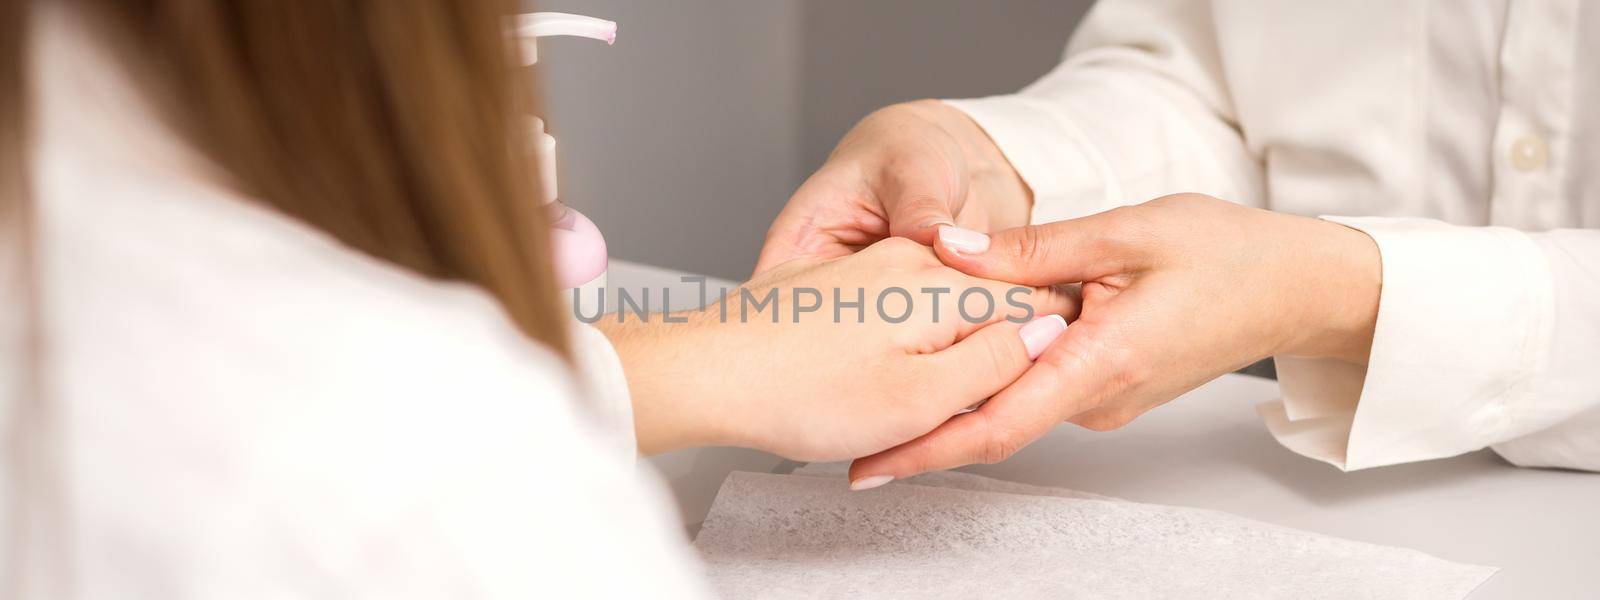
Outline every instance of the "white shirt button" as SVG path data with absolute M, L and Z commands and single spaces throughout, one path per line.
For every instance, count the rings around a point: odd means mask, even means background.
M 1513 144 L 1510 150 L 1510 160 L 1513 166 L 1519 171 L 1530 172 L 1543 167 L 1548 160 L 1548 148 L 1545 140 L 1541 137 L 1533 135 L 1518 138 Z

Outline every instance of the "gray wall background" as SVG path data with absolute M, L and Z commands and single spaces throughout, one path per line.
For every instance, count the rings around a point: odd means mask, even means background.
M 885 104 L 926 97 L 974 97 L 1012 91 L 1039 77 L 1057 62 L 1068 36 L 1092 0 L 542 0 L 532 4 L 540 9 L 588 14 L 620 22 L 618 42 L 613 47 L 576 38 L 545 40 L 540 53 L 547 121 L 560 146 L 560 184 L 563 200 L 590 216 L 606 235 L 612 257 L 739 280 L 749 275 L 769 224 L 801 181 L 823 161 L 835 142 L 860 118 Z

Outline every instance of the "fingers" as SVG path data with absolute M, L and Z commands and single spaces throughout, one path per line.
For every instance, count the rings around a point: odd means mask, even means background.
M 1047 315 L 1023 325 L 1004 321 L 985 326 L 946 349 L 918 358 L 922 363 L 922 371 L 949 381 L 940 396 L 949 399 L 948 414 L 994 395 L 1016 381 L 1040 354 L 1067 329 L 1067 322 L 1059 315 Z
M 758 275 L 765 272 L 775 266 L 799 256 L 799 252 L 795 241 L 800 235 L 796 228 L 785 221 L 785 215 L 780 215 L 770 227 L 760 252 L 753 274 Z
M 1038 286 L 1062 283 L 1087 281 L 1129 268 L 1132 256 L 1124 250 L 1130 245 L 1118 236 L 1125 228 L 1126 215 L 1116 210 L 1081 218 L 1009 229 L 989 235 L 955 227 L 941 228 L 937 234 L 936 252 L 943 263 L 973 276 Z
M 815 202 L 805 202 L 798 193 L 777 217 L 769 229 L 754 271 L 758 275 L 786 262 L 803 257 L 832 258 L 849 254 L 851 250 L 827 231 L 818 226 L 818 217 L 813 214 Z
M 849 470 L 853 489 L 863 489 L 929 471 L 947 469 L 974 463 L 994 463 L 1005 459 L 1044 434 L 1061 421 L 1063 416 L 1078 413 L 1081 404 L 1093 395 L 1075 393 L 1070 386 L 1087 382 L 1080 374 L 1084 368 L 1083 364 L 1069 361 L 1057 363 L 1041 362 L 1029 369 L 1010 386 L 973 412 L 955 416 L 928 433 L 904 444 L 855 461 Z
M 883 195 L 863 173 L 863 168 L 850 161 L 829 161 L 798 188 L 770 227 L 755 272 L 759 274 L 785 262 L 802 257 L 829 259 L 847 255 L 891 235 L 891 227 L 884 208 L 877 199 Z
M 1007 457 L 1060 421 L 1053 415 L 1049 394 L 1020 394 L 1010 391 L 1027 379 L 1034 380 L 1029 389 L 1046 388 L 1053 384 L 1053 371 L 1034 375 L 1027 367 L 1067 329 L 1066 321 L 1058 315 L 1050 315 L 1021 326 L 1006 321 L 981 329 L 951 347 L 927 357 L 936 372 L 959 373 L 948 396 L 963 404 L 944 407 L 953 413 L 972 399 L 999 394 L 975 411 L 953 417 L 925 435 L 889 450 L 855 461 L 851 469 L 852 489 L 864 489 L 922 472 L 953 467 L 974 462 L 994 462 Z
M 880 218 L 868 211 L 861 209 L 847 197 L 820 197 L 810 188 L 802 188 L 774 221 L 769 229 L 754 271 L 758 275 L 784 263 L 800 258 L 830 259 L 852 254 L 861 247 L 883 238 L 887 233 L 887 227 Z
M 767 272 L 778 266 L 800 258 L 832 259 L 855 252 L 855 246 L 827 240 L 820 240 L 816 243 L 805 245 L 798 243 L 798 237 L 804 234 L 783 232 L 775 236 L 770 234 L 760 253 L 753 275 L 759 275 Z
M 1078 317 L 1081 306 L 1081 293 L 1078 286 L 1047 285 L 1038 287 L 1006 284 L 972 278 L 964 288 L 952 293 L 952 300 L 959 320 L 958 337 L 964 337 L 977 329 L 1002 320 L 1016 322 L 1035 319 L 1047 315 L 1060 315 L 1070 322 Z M 970 291 L 980 288 L 988 291 L 987 297 L 983 294 Z M 986 310 L 993 308 L 987 319 L 982 319 Z
M 1063 316 L 1068 323 L 1075 320 L 1080 313 L 1082 301 L 1081 287 L 1076 285 L 1046 285 L 1037 287 L 983 279 L 940 268 L 955 277 L 949 286 L 949 293 L 938 306 L 941 318 L 947 318 L 956 323 L 956 340 L 962 339 L 980 329 L 1002 321 L 1021 323 L 1051 314 Z

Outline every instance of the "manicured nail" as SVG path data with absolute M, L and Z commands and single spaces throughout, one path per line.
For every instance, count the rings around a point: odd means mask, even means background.
M 1019 332 L 1030 360 L 1036 359 L 1067 329 L 1067 323 L 1061 315 L 1053 314 L 1033 320 L 1021 328 Z
M 851 482 L 850 487 L 851 491 L 863 491 L 879 487 L 893 480 L 895 477 L 888 475 L 876 475 L 862 478 Z
M 939 227 L 937 231 L 940 243 L 954 253 L 964 255 L 973 255 L 985 253 L 990 245 L 990 238 L 986 234 L 955 226 L 945 225 Z

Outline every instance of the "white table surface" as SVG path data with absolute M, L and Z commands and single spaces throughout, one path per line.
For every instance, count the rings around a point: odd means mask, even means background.
M 1206 385 L 1114 432 L 1096 433 L 1065 424 L 1003 463 L 961 469 L 999 479 L 1076 489 L 1143 502 L 1214 509 L 1280 525 L 1355 540 L 1417 549 L 1450 560 L 1501 567 L 1501 571 L 1471 596 L 1475 600 L 1522 598 L 1600 598 L 1600 474 L 1513 467 L 1488 450 L 1447 459 L 1346 473 L 1283 449 L 1268 434 L 1252 407 L 1278 398 L 1276 381 L 1231 374 Z M 787 472 L 795 464 L 769 454 L 739 449 L 706 449 L 661 455 L 650 460 L 671 485 L 686 525 L 698 527 L 725 476 L 732 471 Z M 673 286 L 673 300 L 693 298 L 697 285 L 680 283 L 677 272 L 613 260 L 608 284 L 631 288 Z M 712 293 L 726 282 L 711 281 Z

